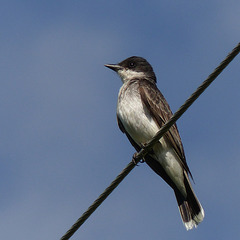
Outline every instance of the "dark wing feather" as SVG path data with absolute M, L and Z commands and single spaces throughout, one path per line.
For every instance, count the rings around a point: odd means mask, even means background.
M 146 107 L 149 111 L 151 115 L 156 122 L 159 126 L 160 128 L 171 118 L 172 114 L 172 113 L 168 104 L 164 97 L 159 90 L 155 84 L 147 80 L 140 80 L 139 83 L 139 90 L 142 102 Z M 168 141 L 170 145 L 175 151 L 179 157 L 181 163 L 184 168 L 190 175 L 192 177 L 191 173 L 187 164 L 184 152 L 183 146 L 181 140 L 176 124 L 174 124 L 170 129 L 164 136 Z

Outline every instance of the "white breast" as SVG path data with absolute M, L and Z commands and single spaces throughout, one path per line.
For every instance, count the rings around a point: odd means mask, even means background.
M 119 92 L 118 102 L 117 109 L 117 114 L 125 128 L 127 132 L 128 132 L 135 142 L 143 144 L 150 140 L 157 132 L 159 129 L 158 125 L 155 122 L 150 115 L 147 109 L 143 105 L 138 91 L 138 87 L 137 83 L 134 83 L 129 86 L 125 83 L 121 88 Z

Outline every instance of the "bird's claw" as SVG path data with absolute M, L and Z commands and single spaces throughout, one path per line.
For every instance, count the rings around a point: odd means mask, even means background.
M 139 153 L 134 153 L 133 158 L 132 156 L 132 161 L 136 166 L 140 166 L 138 164 L 138 162 L 143 163 L 145 162 L 144 159 L 143 159 L 138 160 L 137 158 L 137 154 Z
M 133 157 L 132 158 L 132 162 L 135 164 L 133 165 L 137 165 L 138 167 L 137 160 L 137 153 L 134 153 Z

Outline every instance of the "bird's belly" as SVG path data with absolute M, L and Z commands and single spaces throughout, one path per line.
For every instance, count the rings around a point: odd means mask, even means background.
M 140 100 L 136 101 L 132 100 L 127 103 L 122 102 L 123 104 L 118 105 L 117 113 L 125 129 L 135 142 L 139 144 L 143 144 L 151 140 L 154 135 L 159 131 L 159 127 L 154 120 L 143 107 Z M 172 148 L 168 146 L 166 142 L 164 137 L 160 139 L 159 143 L 155 144 L 153 148 L 154 155 L 153 157 L 159 162 L 166 172 L 176 185 L 181 192 L 186 196 L 186 191 L 184 185 L 183 179 L 184 179 L 182 167 L 178 161 L 178 157 Z
M 125 129 L 130 135 L 136 143 L 141 144 L 143 144 L 150 140 L 159 130 L 159 127 L 146 109 L 144 109 L 141 99 L 136 96 L 134 97 L 128 97 L 128 99 L 122 99 L 120 104 L 118 104 L 117 113 Z

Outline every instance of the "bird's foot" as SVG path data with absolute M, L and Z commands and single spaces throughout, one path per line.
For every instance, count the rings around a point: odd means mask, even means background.
M 135 165 L 139 166 L 138 163 L 141 162 L 139 163 L 143 163 L 146 161 L 143 159 L 138 160 L 138 153 L 134 153 L 133 158 L 132 156 L 132 161 Z
M 132 158 L 132 162 L 135 163 L 133 164 L 138 166 L 137 162 L 138 164 L 137 155 L 139 153 L 134 153 Z

